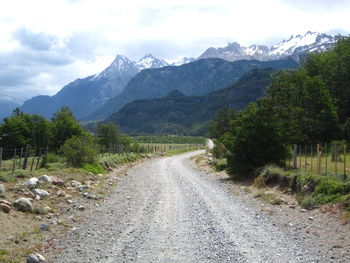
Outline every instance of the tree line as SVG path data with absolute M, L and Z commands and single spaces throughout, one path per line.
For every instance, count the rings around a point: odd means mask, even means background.
M 305 144 L 327 143 L 336 140 L 344 140 L 349 144 L 350 138 L 350 37 L 345 37 L 340 39 L 332 50 L 326 52 L 310 54 L 301 67 L 296 70 L 284 70 L 273 73 L 272 78 L 272 84 L 266 89 L 266 96 L 255 103 L 251 103 L 242 111 L 238 113 L 225 107 L 218 111 L 210 126 L 210 134 L 217 142 L 213 153 L 220 157 L 227 157 L 229 171 L 233 174 L 242 176 L 252 175 L 257 168 L 272 163 L 283 166 L 285 160 L 290 156 L 290 145 L 295 144 Z
M 38 114 L 30 114 L 21 112 L 18 108 L 14 110 L 12 115 L 4 119 L 2 124 L 0 124 L 0 147 L 7 148 L 20 148 L 29 144 L 33 148 L 49 148 L 51 152 L 62 153 L 67 157 L 67 161 L 74 166 L 78 166 L 84 163 L 90 163 L 94 162 L 98 152 L 104 152 L 109 151 L 118 152 L 122 152 L 130 150 L 132 139 L 120 133 L 115 125 L 111 123 L 107 124 L 102 123 L 98 123 L 92 133 L 83 128 L 76 119 L 71 111 L 68 107 L 63 107 L 54 114 L 50 121 Z

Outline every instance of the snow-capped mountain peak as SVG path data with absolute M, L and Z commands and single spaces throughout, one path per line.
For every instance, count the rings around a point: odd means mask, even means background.
M 168 63 L 165 61 L 161 59 L 156 58 L 150 53 L 148 54 L 147 54 L 136 63 L 136 64 L 140 70 L 145 69 L 154 68 L 158 68 L 166 66 L 168 66 Z
M 310 52 L 325 51 L 332 47 L 341 36 L 339 35 L 335 36 L 309 31 L 302 35 L 291 36 L 290 38 L 270 47 L 262 45 L 252 45 L 248 47 L 241 46 L 237 42 L 229 43 L 225 48 L 209 48 L 198 58 L 208 58 L 212 57 L 221 58 L 229 61 L 233 61 L 241 59 L 273 60 L 289 56 L 293 56 L 298 60 L 300 55 Z
M 93 80 L 98 80 L 102 78 L 112 79 L 115 75 L 119 75 L 125 72 L 135 71 L 139 71 L 135 64 L 135 62 L 133 62 L 126 57 L 122 55 L 117 55 L 113 62 L 104 70 L 100 73 L 96 74 L 93 78 Z

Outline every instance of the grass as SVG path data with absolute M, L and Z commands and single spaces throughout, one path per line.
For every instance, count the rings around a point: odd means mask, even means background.
M 317 206 L 330 203 L 337 204 L 346 205 L 350 207 L 350 177 L 337 175 L 334 173 L 329 172 L 326 174 L 320 175 L 312 171 L 286 170 L 272 165 L 264 167 L 261 171 L 259 175 L 255 180 L 255 185 L 259 187 L 272 186 L 278 186 L 283 189 L 290 192 L 296 193 L 297 199 L 301 205 L 305 208 L 311 209 Z
M 221 158 L 223 159 L 219 159 L 215 161 L 215 170 L 218 171 L 222 171 L 226 169 L 227 167 L 227 159 L 225 158 Z
M 325 173 L 330 172 L 340 174 L 350 174 L 350 154 L 346 154 L 344 159 L 344 154 L 340 154 L 338 158 L 337 162 L 333 161 L 330 154 L 326 155 L 322 155 L 320 159 L 320 173 L 324 174 Z M 302 171 L 306 171 L 317 172 L 318 163 L 317 156 L 313 155 L 313 156 L 303 154 L 297 157 L 297 167 Z M 289 160 L 285 163 L 287 167 L 291 168 L 293 164 L 293 160 Z M 345 164 L 344 162 L 345 159 Z

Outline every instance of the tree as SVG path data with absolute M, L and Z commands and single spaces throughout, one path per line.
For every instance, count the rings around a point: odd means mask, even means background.
M 68 107 L 62 107 L 59 111 L 55 113 L 52 119 L 52 130 L 53 140 L 52 145 L 54 149 L 57 149 L 64 144 L 66 140 L 74 136 L 78 136 L 83 134 L 84 132 L 83 128 L 82 128 L 78 122 L 74 117 L 73 114 Z
M 98 143 L 106 150 L 111 149 L 118 143 L 118 134 L 116 126 L 114 123 L 104 124 L 100 122 L 97 126 L 96 131 L 96 135 Z
M 93 137 L 89 134 L 85 132 L 81 135 L 73 135 L 71 138 L 67 139 L 63 145 L 60 149 L 67 161 L 67 163 L 75 167 L 81 167 L 85 163 L 94 163 L 96 160 L 97 152 L 95 148 L 94 149 L 94 144 Z
M 265 165 L 273 163 L 278 165 L 282 165 L 284 160 L 289 156 L 289 134 L 285 127 L 285 120 L 279 117 L 278 110 L 265 99 L 263 99 L 255 103 L 251 103 L 240 115 L 237 121 L 236 135 L 232 147 L 230 148 L 231 154 L 228 159 L 228 165 L 230 173 L 239 176 L 251 176 L 256 169 Z

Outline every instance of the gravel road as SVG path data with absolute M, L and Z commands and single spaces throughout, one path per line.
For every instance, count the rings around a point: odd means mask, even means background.
M 218 180 L 195 168 L 189 158 L 203 152 L 198 151 L 178 156 L 149 160 L 131 169 L 126 176 L 122 177 L 114 193 L 98 208 L 87 215 L 83 223 L 78 227 L 69 232 L 67 239 L 61 242 L 60 246 L 65 248 L 60 253 L 53 256 L 49 261 L 56 262 L 214 262 L 324 262 L 320 254 L 314 254 L 307 246 L 286 233 L 276 225 L 271 223 L 263 213 L 243 203 L 223 187 Z

